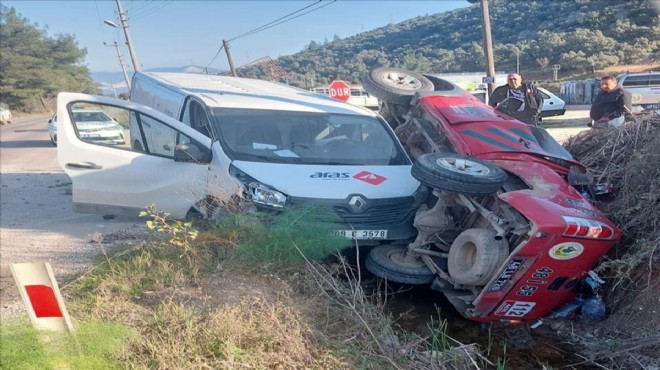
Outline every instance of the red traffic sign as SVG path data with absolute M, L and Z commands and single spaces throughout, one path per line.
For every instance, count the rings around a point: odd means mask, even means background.
M 351 96 L 350 86 L 341 80 L 334 80 L 329 86 L 329 96 L 335 99 L 346 102 Z

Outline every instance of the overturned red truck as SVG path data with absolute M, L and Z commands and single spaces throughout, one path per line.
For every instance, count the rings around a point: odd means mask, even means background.
M 428 200 L 416 213 L 414 224 L 418 231 L 416 239 L 408 245 L 384 245 L 373 248 L 367 257 L 366 266 L 373 274 L 392 281 L 411 284 L 432 284 L 433 288 L 442 292 L 464 317 L 479 322 L 506 320 L 534 320 L 545 316 L 555 308 L 574 299 L 587 274 L 621 237 L 621 231 L 591 203 L 603 188 L 594 183 L 584 167 L 542 128 L 522 123 L 501 112 L 486 105 L 459 87 L 442 79 L 393 68 L 380 68 L 370 72 L 362 82 L 366 90 L 381 100 L 380 113 L 389 123 L 413 160 L 412 175 L 431 190 Z

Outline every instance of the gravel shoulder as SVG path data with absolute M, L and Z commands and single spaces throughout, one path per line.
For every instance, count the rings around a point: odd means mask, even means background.
M 145 232 L 144 220 L 136 218 L 119 218 L 105 221 L 100 215 L 88 215 L 73 213 L 71 206 L 71 183 L 69 177 L 58 167 L 56 149 L 52 146 L 48 137 L 46 124 L 47 116 L 31 116 L 15 119 L 12 124 L 1 127 L 0 144 L 0 318 L 22 314 L 24 310 L 10 270 L 10 264 L 29 262 L 49 262 L 60 285 L 89 267 L 93 258 L 112 243 L 132 242 L 133 236 Z

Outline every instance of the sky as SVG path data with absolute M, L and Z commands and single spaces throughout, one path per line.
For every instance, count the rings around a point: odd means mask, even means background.
M 255 34 L 238 38 L 229 44 L 235 67 L 265 56 L 273 58 L 298 52 L 312 41 L 321 43 L 337 35 L 342 38 L 412 18 L 469 6 L 467 0 L 389 1 L 330 0 L 266 1 L 249 1 L 121 0 L 121 4 L 128 17 L 129 30 L 136 59 L 143 69 L 194 65 L 224 70 L 229 69 L 224 50 L 211 62 L 225 39 L 231 39 L 306 7 L 310 7 L 295 14 L 296 18 Z M 15 8 L 17 12 L 41 29 L 47 28 L 49 38 L 59 34 L 75 35 L 79 47 L 88 49 L 85 63 L 92 72 L 120 72 L 121 68 L 114 47 L 103 45 L 118 43 L 128 71 L 132 71 L 131 60 L 122 29 L 103 24 L 106 19 L 120 25 L 116 2 L 111 0 L 93 1 L 63 1 L 3 0 L 2 5 Z

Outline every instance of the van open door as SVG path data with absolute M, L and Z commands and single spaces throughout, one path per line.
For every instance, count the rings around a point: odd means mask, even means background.
M 148 107 L 122 100 L 76 93 L 59 93 L 57 106 L 58 120 L 58 162 L 71 179 L 73 207 L 75 212 L 114 215 L 135 215 L 153 203 L 158 210 L 169 212 L 173 218 L 183 218 L 192 207 L 208 195 L 209 164 L 211 160 L 211 140 L 188 126 Z

